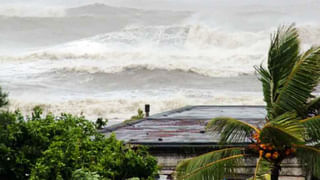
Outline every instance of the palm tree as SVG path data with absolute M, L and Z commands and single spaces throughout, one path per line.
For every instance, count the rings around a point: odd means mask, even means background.
M 281 163 L 287 159 L 296 158 L 301 164 L 304 169 L 311 173 L 313 177 L 320 177 L 320 134 L 320 97 L 316 97 L 313 93 L 319 82 L 320 78 L 320 47 L 312 47 L 305 52 L 300 53 L 300 44 L 298 32 L 294 25 L 280 27 L 271 38 L 271 44 L 268 55 L 268 68 L 264 68 L 262 65 L 255 67 L 260 81 L 262 82 L 264 99 L 266 106 L 267 115 L 263 124 L 256 127 L 252 125 L 236 119 L 223 117 L 212 119 L 207 126 L 207 131 L 220 133 L 220 142 L 229 148 L 217 150 L 189 159 L 183 161 L 178 164 L 176 175 L 177 179 L 199 180 L 216 179 L 220 180 L 232 175 L 238 171 L 245 159 L 252 158 L 257 159 L 253 179 L 257 179 L 259 175 L 265 171 L 270 174 L 272 180 L 277 180 L 281 169 Z M 249 142 L 248 146 L 231 147 L 230 144 L 236 142 Z

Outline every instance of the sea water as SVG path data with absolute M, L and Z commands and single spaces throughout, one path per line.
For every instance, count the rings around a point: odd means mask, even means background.
M 264 104 L 260 84 L 254 72 L 254 65 L 265 65 L 270 41 L 270 35 L 280 25 L 295 23 L 301 36 L 302 49 L 306 49 L 313 45 L 320 45 L 320 2 L 316 0 L 301 1 L 297 0 L 273 1 L 266 2 L 255 0 L 234 1 L 210 0 L 193 1 L 189 0 L 116 0 L 103 1 L 75 0 L 68 1 L 56 0 L 41 0 L 22 1 L 0 0 L 0 85 L 10 93 L 10 110 L 19 109 L 27 115 L 35 105 L 41 105 L 46 112 L 61 113 L 83 114 L 91 120 L 101 117 L 110 119 L 109 124 L 120 122 L 135 114 L 138 108 L 143 108 L 144 104 L 151 104 L 151 114 L 187 105 L 207 104 L 218 105 L 238 104 L 257 105 Z

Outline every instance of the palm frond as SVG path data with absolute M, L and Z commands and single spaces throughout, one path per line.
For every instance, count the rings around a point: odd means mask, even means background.
M 259 79 L 262 83 L 263 92 L 264 98 L 265 103 L 266 101 L 266 107 L 268 119 L 272 119 L 272 113 L 273 95 L 272 95 L 274 84 L 273 86 L 273 81 L 272 81 L 270 73 L 261 65 L 258 67 L 259 66 L 255 66 L 256 71 L 259 75 Z
M 220 133 L 220 142 L 223 143 L 240 142 L 244 142 L 249 138 L 251 137 L 253 133 L 258 132 L 260 132 L 258 128 L 252 125 L 237 119 L 225 117 L 220 117 L 212 120 L 208 123 L 207 127 L 207 131 L 213 132 L 216 133 L 216 132 Z
M 261 130 L 260 136 L 262 144 L 263 143 L 270 143 L 276 146 L 289 145 L 293 143 L 298 144 L 303 143 L 304 141 L 303 136 L 304 138 L 304 126 L 297 120 L 297 116 L 296 113 L 289 112 L 279 116 L 266 124 Z
M 256 168 L 254 174 L 254 176 L 253 177 L 248 179 L 249 180 L 270 180 L 270 176 L 271 168 L 272 167 L 271 163 L 267 161 L 261 156 L 259 156 L 259 157 L 256 164 Z
M 268 68 L 273 81 L 276 82 L 273 84 L 279 85 L 281 85 L 277 83 L 282 79 L 288 76 L 297 59 L 299 55 L 300 44 L 298 32 L 296 28 L 295 29 L 294 24 L 293 24 L 289 26 L 281 26 L 273 36 L 271 40 L 271 43 L 268 55 Z
M 178 180 L 199 180 L 199 179 L 203 180 L 222 179 L 227 176 L 232 176 L 235 172 L 236 169 L 240 167 L 242 163 L 242 159 L 245 155 L 244 154 L 244 148 L 228 148 L 219 150 L 207 153 L 194 158 L 185 160 L 179 163 L 176 169 L 176 176 Z
M 278 94 L 278 89 L 283 87 L 283 83 L 288 77 L 292 68 L 298 59 L 300 46 L 299 48 L 300 41 L 299 43 L 299 36 L 296 28 L 292 25 L 287 27 L 282 25 L 273 36 L 271 40 L 271 43 L 268 55 L 268 68 L 271 80 L 273 85 L 271 93 L 272 95 L 272 102 L 276 101 Z
M 310 117 L 306 119 L 302 120 L 300 120 L 300 122 L 305 128 L 307 138 L 306 136 L 306 138 L 308 142 L 316 142 L 320 141 L 320 115 L 312 117 Z
M 263 159 L 264 158 L 260 155 L 257 161 L 255 170 L 253 178 L 253 180 L 256 180 L 258 175 L 258 171 L 260 166 L 260 163 Z
M 307 103 L 308 99 L 312 97 L 312 93 L 319 82 L 320 78 L 320 48 L 310 48 L 296 63 L 291 72 L 287 78 L 282 80 L 282 87 L 277 89 L 277 93 L 278 95 L 273 106 L 274 110 L 272 114 L 276 116 L 282 114 L 286 112 L 295 110 L 297 112 L 301 115 L 305 114 L 306 110 L 305 105 Z
M 310 173 L 311 172 L 314 177 L 320 178 L 320 149 L 314 147 L 302 145 L 296 145 L 295 148 L 297 149 L 296 154 L 296 155 L 302 166 L 305 171 Z

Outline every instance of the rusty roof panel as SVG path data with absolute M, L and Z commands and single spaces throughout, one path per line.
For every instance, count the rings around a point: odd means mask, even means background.
M 166 112 L 154 115 L 149 118 L 154 119 L 211 119 L 215 117 L 219 117 L 223 116 L 236 118 L 239 119 L 264 119 L 266 114 L 266 112 L 264 106 L 188 106 L 179 109 Z
M 127 124 L 123 123 L 122 124 L 106 128 L 104 131 L 107 135 L 111 132 L 116 133 L 117 138 L 126 142 L 134 144 L 175 144 L 173 143 L 182 144 L 188 144 L 192 143 L 203 144 L 201 143 L 210 144 L 216 144 L 219 140 L 219 134 L 215 133 L 205 133 L 205 127 L 207 122 L 214 117 L 226 116 L 240 119 L 251 124 L 259 125 L 265 117 L 266 113 L 263 106 L 189 106 L 183 108 L 154 115 L 148 118 Z

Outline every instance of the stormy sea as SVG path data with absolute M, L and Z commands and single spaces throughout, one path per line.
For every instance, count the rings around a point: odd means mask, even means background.
M 220 0 L 138 0 L 72 0 L 68 1 L 56 0 L 0 0 L 0 85 L 4 90 L 9 92 L 10 110 L 20 109 L 23 113 L 28 114 L 34 106 L 39 105 L 47 112 L 59 113 L 64 112 L 84 115 L 91 120 L 101 117 L 109 119 L 109 124 L 115 124 L 135 114 L 138 108 L 143 108 L 145 104 L 150 104 L 152 114 L 188 105 L 259 105 L 264 104 L 261 89 L 261 85 L 256 76 L 254 66 L 265 65 L 271 34 L 281 25 L 288 25 L 295 23 L 301 36 L 302 50 L 314 45 L 320 45 L 320 2 L 316 0 L 299 0 L 269 1 L 247 0 L 240 1 L 228 0 L 224 1 Z

